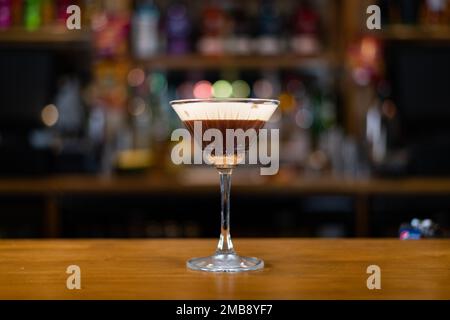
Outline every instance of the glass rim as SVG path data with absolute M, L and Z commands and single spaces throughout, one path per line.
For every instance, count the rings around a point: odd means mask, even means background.
M 239 102 L 246 103 L 265 104 L 269 103 L 274 104 L 278 106 L 280 103 L 280 101 L 275 99 L 252 98 L 251 98 L 207 98 L 203 99 L 183 99 L 173 100 L 169 101 L 170 105 L 182 104 L 191 103 L 212 102 Z

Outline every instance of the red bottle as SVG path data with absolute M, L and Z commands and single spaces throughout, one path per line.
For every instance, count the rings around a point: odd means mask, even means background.
M 208 55 L 220 55 L 224 53 L 224 35 L 226 31 L 227 19 L 224 11 L 218 6 L 212 4 L 207 6 L 202 13 L 201 20 L 201 31 L 202 35 L 199 41 L 198 46 L 198 50 L 202 53 Z
M 320 25 L 320 17 L 314 8 L 307 2 L 307 3 L 301 5 L 294 16 L 293 23 L 293 35 L 291 41 L 291 45 L 292 49 L 295 53 L 307 55 L 316 54 L 320 51 L 320 43 L 319 39 Z

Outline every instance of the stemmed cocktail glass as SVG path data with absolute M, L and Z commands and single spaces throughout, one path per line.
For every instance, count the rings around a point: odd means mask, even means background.
M 239 130 L 245 132 L 250 129 L 257 131 L 262 128 L 269 119 L 279 104 L 278 100 L 258 99 L 192 99 L 171 101 L 171 105 L 190 132 L 195 135 L 196 128 L 201 127 L 201 136 L 210 128 L 223 135 L 222 146 L 209 154 L 209 162 L 215 166 L 219 173 L 221 196 L 221 232 L 216 251 L 213 255 L 205 257 L 191 259 L 187 261 L 187 267 L 194 270 L 218 272 L 236 272 L 263 269 L 264 265 L 263 260 L 253 257 L 244 257 L 237 255 L 232 242 L 230 232 L 230 198 L 231 176 L 233 168 L 245 159 L 245 155 L 253 141 L 243 139 L 240 143 L 234 144 L 233 148 L 227 148 L 231 141 L 227 136 L 227 129 Z M 205 152 L 211 142 L 197 141 L 202 147 Z

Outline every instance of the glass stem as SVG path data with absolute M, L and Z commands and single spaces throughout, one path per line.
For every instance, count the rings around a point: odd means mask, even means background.
M 216 254 L 233 254 L 235 253 L 232 242 L 230 232 L 230 196 L 231 180 L 232 168 L 218 168 L 220 178 L 221 200 L 221 231 L 220 238 L 218 244 Z

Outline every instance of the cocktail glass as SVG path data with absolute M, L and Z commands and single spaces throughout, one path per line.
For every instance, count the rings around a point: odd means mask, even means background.
M 222 134 L 223 138 L 222 152 L 211 152 L 209 161 L 217 168 L 220 179 L 221 201 L 221 230 L 216 252 L 210 256 L 191 259 L 187 261 L 187 267 L 194 270 L 217 272 L 238 272 L 262 269 L 265 263 L 260 258 L 239 256 L 234 249 L 230 233 L 230 197 L 231 177 L 233 168 L 245 159 L 245 155 L 253 141 L 242 139 L 240 144 L 235 142 L 233 148 L 226 148 L 231 141 L 227 141 L 227 129 L 239 130 L 245 132 L 249 129 L 259 130 L 264 126 L 278 106 L 279 101 L 266 99 L 230 99 L 198 99 L 176 100 L 170 102 L 173 108 L 190 132 L 195 136 L 196 124 L 201 124 L 201 136 L 209 129 L 214 129 Z M 204 151 L 212 142 L 197 141 Z

